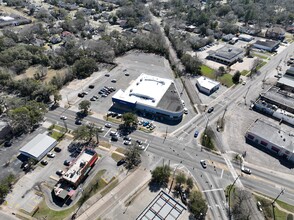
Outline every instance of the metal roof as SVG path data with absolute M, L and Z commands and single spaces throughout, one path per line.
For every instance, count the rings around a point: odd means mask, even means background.
M 57 142 L 54 138 L 47 136 L 49 135 L 43 134 L 38 134 L 38 135 L 25 145 L 20 150 L 21 153 L 25 153 L 32 156 L 32 157 L 39 158 L 44 152 L 45 151 L 54 144 L 58 143 Z

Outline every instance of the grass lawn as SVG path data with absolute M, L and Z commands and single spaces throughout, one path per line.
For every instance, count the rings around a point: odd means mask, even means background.
M 260 55 L 262 54 L 253 53 L 252 55 L 259 58 L 263 59 L 267 59 L 268 57 L 269 56 Z
M 109 185 L 102 191 L 101 192 L 102 197 L 103 196 L 110 192 L 111 190 L 117 186 L 119 182 L 118 179 L 114 178 L 115 179 L 112 179 Z
M 222 84 L 228 87 L 231 87 L 234 83 L 232 81 L 232 75 L 228 74 L 224 74 L 224 75 L 218 78 L 218 81 Z
M 110 148 L 111 146 L 111 144 L 109 142 L 101 141 L 100 140 L 99 145 L 106 148 Z
M 241 73 L 241 75 L 246 76 L 249 72 L 249 70 L 243 70 L 239 73 Z
M 116 150 L 115 151 L 123 154 L 127 151 L 126 150 L 125 148 L 116 148 Z
M 33 217 L 37 219 L 57 220 L 63 219 L 67 217 L 72 213 L 74 212 L 74 211 L 77 207 L 77 205 L 75 205 L 72 207 L 68 209 L 60 211 L 56 211 L 49 209 L 44 199 L 39 205 L 39 209 L 38 210 Z
M 58 130 L 62 132 L 65 132 L 66 130 L 67 129 L 63 127 L 58 125 L 54 125 L 54 129 Z
M 109 122 L 112 122 L 118 124 L 122 124 L 122 122 L 123 124 L 122 119 L 119 119 L 111 117 L 104 116 L 104 119 Z
M 153 131 L 144 127 L 140 127 L 137 129 L 146 133 L 152 133 Z
M 111 156 L 112 158 L 113 159 L 117 162 L 121 160 L 121 159 L 125 157 L 121 155 L 114 152 L 114 154 L 113 152 Z
M 72 213 L 73 213 L 78 206 L 79 202 L 83 199 L 86 199 L 82 197 L 77 204 L 70 208 L 65 210 L 59 211 L 55 211 L 50 209 L 46 204 L 45 200 L 44 200 L 39 204 L 39 208 L 38 210 L 33 217 L 37 219 L 58 220 L 63 219 L 67 217 Z M 107 171 L 105 170 L 100 170 L 91 181 L 84 191 L 83 196 L 84 194 L 86 198 L 89 198 L 96 193 L 101 190 L 107 185 L 106 182 L 100 177 Z
M 202 75 L 212 79 L 215 77 L 214 75 L 214 71 L 216 71 L 211 68 L 205 65 L 202 65 L 200 66 Z
M 64 135 L 64 133 L 59 133 L 61 132 L 55 131 L 53 130 L 50 136 L 55 139 L 58 140 L 60 140 Z
M 285 209 L 293 213 L 294 213 L 294 206 L 288 204 L 279 200 L 277 202 L 281 208 L 282 207 L 284 209 Z
M 256 69 L 258 70 L 268 62 L 263 61 L 263 62 L 258 65 Z

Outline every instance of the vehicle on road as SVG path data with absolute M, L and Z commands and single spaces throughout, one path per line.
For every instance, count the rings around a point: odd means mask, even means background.
M 56 152 L 61 152 L 62 149 L 58 147 L 55 147 L 54 150 Z
M 130 75 L 127 71 L 125 74 L 125 76 L 129 76 Z
M 205 160 L 200 160 L 200 163 L 204 169 L 208 166 L 207 165 Z
M 105 76 L 108 77 L 111 75 L 107 73 L 106 72 Z
M 248 168 L 242 167 L 241 170 L 243 172 L 250 175 L 251 174 L 251 170 Z
M 5 141 L 4 144 L 5 147 L 8 147 L 12 146 L 12 140 L 8 140 L 10 141 Z
M 58 170 L 57 172 L 56 170 L 56 174 L 60 176 L 64 175 L 65 173 L 66 172 L 62 170 Z
M 106 123 L 105 126 L 107 128 L 111 128 L 113 126 L 109 123 Z
M 89 88 L 92 89 L 96 86 L 93 85 L 89 85 Z
M 41 163 L 43 165 L 47 165 L 48 163 L 48 161 L 46 160 L 42 160 Z
M 67 119 L 67 117 L 62 115 L 61 117 L 60 115 L 60 119 L 65 120 Z
M 76 125 L 81 125 L 82 124 L 82 120 L 81 119 L 77 119 L 75 122 Z
M 50 158 L 54 158 L 55 156 L 55 154 L 51 152 L 47 153 L 47 156 Z
M 210 107 L 207 112 L 210 113 L 214 111 L 214 107 Z
M 188 109 L 185 107 L 183 111 L 185 113 L 183 114 L 188 114 Z
M 111 81 L 112 83 L 116 83 L 118 81 L 116 79 L 112 79 Z
M 194 138 L 197 138 L 199 134 L 200 133 L 196 130 L 194 134 Z
M 242 85 L 246 85 L 246 81 L 244 81 L 243 80 Z

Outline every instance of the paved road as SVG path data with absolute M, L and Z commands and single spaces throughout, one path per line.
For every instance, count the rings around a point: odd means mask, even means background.
M 201 182 L 201 177 L 197 176 L 196 172 L 200 170 L 208 175 L 217 176 L 219 177 L 222 172 L 222 181 L 229 184 L 233 182 L 234 178 L 227 167 L 227 162 L 221 156 L 206 152 L 201 150 L 194 139 L 188 141 L 174 137 L 169 137 L 165 140 L 164 138 L 154 136 L 136 130 L 131 136 L 135 139 L 139 139 L 145 141 L 146 152 L 150 152 L 156 155 L 160 156 L 176 163 L 181 163 L 190 169 L 190 170 L 194 168 L 195 172 L 191 172 L 198 183 Z M 250 167 L 252 170 L 254 178 L 249 178 L 246 176 L 240 178 L 244 186 L 273 197 L 278 194 L 279 187 L 284 187 L 291 188 L 289 187 L 294 181 L 289 179 L 284 179 L 276 174 L 272 174 L 269 170 L 262 172 L 257 169 Z M 59 118 L 60 114 L 68 116 L 67 124 L 70 129 L 74 129 L 78 126 L 74 124 L 75 112 L 65 109 L 59 108 L 54 111 L 48 112 L 46 116 L 49 121 L 63 123 Z M 214 193 L 214 196 L 209 196 L 208 192 L 205 195 L 211 207 L 220 207 L 223 200 L 223 195 Z M 210 209 L 212 216 L 224 216 L 225 211 L 227 210 L 218 208 Z M 90 116 L 88 116 L 83 120 L 94 122 L 99 126 L 103 126 L 104 121 Z M 199 162 L 201 159 L 206 159 L 209 163 L 209 168 L 204 171 Z M 286 192 L 280 199 L 293 205 L 294 203 L 290 198 Z M 274 187 L 272 184 L 264 185 L 264 181 L 269 182 L 273 181 L 277 183 Z M 109 133 L 108 129 L 106 132 L 102 134 L 107 141 L 109 136 L 104 134 Z M 112 143 L 115 145 L 121 146 L 121 142 L 119 139 L 119 143 Z M 202 117 L 200 122 L 205 123 L 206 119 Z M 239 166 L 234 165 L 234 167 L 239 173 Z M 113 124 L 113 129 L 117 129 L 117 125 Z M 188 128 L 187 133 L 195 129 Z M 213 189 L 218 188 L 218 185 L 214 185 Z M 289 191 L 289 194 L 294 193 L 293 191 Z M 216 166 L 215 170 L 211 167 Z M 216 117 L 216 115 L 210 115 Z
M 0 210 L 0 219 L 3 220 L 19 220 L 19 218 L 18 218 L 14 215 L 6 213 Z

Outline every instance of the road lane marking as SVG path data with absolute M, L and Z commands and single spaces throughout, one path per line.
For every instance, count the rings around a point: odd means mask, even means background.
M 145 149 L 144 148 L 144 153 L 146 151 L 150 144 L 148 143 Z
M 107 137 L 106 136 L 111 130 L 111 128 L 109 128 L 109 129 L 105 134 L 103 137 Z
M 206 193 L 205 192 L 219 191 L 223 191 L 225 189 L 221 188 L 216 189 L 204 190 L 202 192 Z
M 223 177 L 224 169 L 222 169 L 221 175 L 220 179 L 221 178 Z

